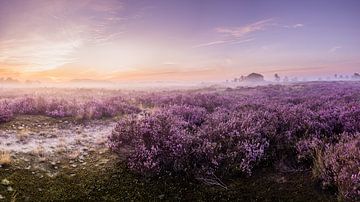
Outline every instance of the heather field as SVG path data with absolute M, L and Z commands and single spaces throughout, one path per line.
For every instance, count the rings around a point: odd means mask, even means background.
M 125 90 L 44 88 L 30 89 L 0 89 L 0 201 L 53 201 L 57 200 L 92 201 L 235 201 L 360 201 L 360 82 L 313 82 L 251 87 L 213 87 L 198 89 L 138 91 Z

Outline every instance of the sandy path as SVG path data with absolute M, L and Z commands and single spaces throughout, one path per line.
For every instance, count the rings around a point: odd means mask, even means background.
M 39 161 L 54 162 L 60 159 L 75 159 L 79 160 L 86 158 L 90 152 L 104 152 L 108 150 L 107 143 L 107 139 L 115 125 L 117 121 L 111 120 L 98 120 L 79 124 L 71 121 L 72 120 L 58 120 L 45 117 L 33 116 L 23 116 L 0 126 L 0 151 L 9 152 L 14 159 L 22 160 L 34 164 Z

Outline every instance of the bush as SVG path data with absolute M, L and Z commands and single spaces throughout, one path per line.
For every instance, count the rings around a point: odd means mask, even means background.
M 158 111 L 151 115 L 148 114 L 144 117 L 140 119 L 134 116 L 129 117 L 124 119 L 119 122 L 110 137 L 110 148 L 119 154 L 122 154 L 121 149 L 125 147 L 131 151 L 130 156 L 128 156 L 128 166 L 134 170 L 142 173 L 157 174 L 167 172 L 177 173 L 186 171 L 191 169 L 192 165 L 189 161 L 188 156 L 192 148 L 193 139 L 194 137 L 188 129 L 188 124 L 177 116 L 173 116 L 169 111 Z
M 6 113 L 10 113 L 16 115 L 43 115 L 56 118 L 71 117 L 79 119 L 99 119 L 107 117 L 114 117 L 118 115 L 138 113 L 142 110 L 130 103 L 126 100 L 119 97 L 93 98 L 91 97 L 83 100 L 72 97 L 64 98 L 38 96 L 40 97 L 31 97 L 25 96 L 9 100 L 5 100 L 7 104 Z
M 13 114 L 9 106 L 6 102 L 2 102 L 1 104 L 0 102 L 0 123 L 8 122 L 9 121 L 13 118 Z
M 251 174 L 251 170 L 263 157 L 268 144 L 265 135 L 266 131 L 261 126 L 262 122 L 253 122 L 257 118 L 256 114 L 252 115 L 244 114 L 236 115 L 227 111 L 218 111 L 207 118 L 205 117 L 206 111 L 202 108 L 185 106 L 174 106 L 154 112 L 153 114 L 148 114 L 141 118 L 132 116 L 120 121 L 117 125 L 109 139 L 111 149 L 121 155 L 122 153 L 121 149 L 126 148 L 132 151 L 128 158 L 127 162 L 130 168 L 138 172 L 151 174 L 170 173 L 176 174 L 185 173 L 193 176 L 217 174 L 223 175 L 229 172 L 234 172 L 238 171 L 242 173 Z
M 360 128 L 360 101 L 359 84 L 355 83 L 338 84 L 334 83 L 307 83 L 290 86 L 267 86 L 252 88 L 241 88 L 230 91 L 204 92 L 171 92 L 151 93 L 143 95 L 137 99 L 141 105 L 154 107 L 156 111 L 143 117 L 130 117 L 120 121 L 114 130 L 109 140 L 112 150 L 123 156 L 123 150 L 131 151 L 127 162 L 130 168 L 139 172 L 151 174 L 172 173 L 185 173 L 191 175 L 216 175 L 221 176 L 234 173 L 251 174 L 258 164 L 265 161 L 270 165 L 277 163 L 283 163 L 288 167 L 299 169 L 313 165 L 313 160 L 317 152 L 324 144 L 333 145 L 338 143 L 344 132 L 352 133 L 359 132 Z
M 338 143 L 334 144 L 328 144 L 323 148 L 319 148 L 316 153 L 316 156 L 314 166 L 314 175 L 321 179 L 324 187 L 335 186 L 343 197 L 351 199 L 358 201 L 360 200 L 360 134 L 358 133 L 352 135 L 345 133 L 340 136 L 341 137 Z
M 248 111 L 243 113 L 237 112 L 231 112 L 227 110 L 219 110 L 209 116 L 198 135 L 199 148 L 197 150 L 198 153 L 196 162 L 200 164 L 200 168 L 220 175 L 230 174 L 238 172 L 248 174 L 250 175 L 253 167 L 263 159 L 265 155 L 265 151 L 269 145 L 266 135 L 269 133 L 273 133 L 271 126 L 265 128 L 266 119 L 259 119 L 259 113 Z

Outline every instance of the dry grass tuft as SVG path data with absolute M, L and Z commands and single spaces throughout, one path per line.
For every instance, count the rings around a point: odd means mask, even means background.
M 0 152 L 0 165 L 3 166 L 9 166 L 11 164 L 12 160 L 11 156 L 9 152 L 5 152 L 4 151 Z

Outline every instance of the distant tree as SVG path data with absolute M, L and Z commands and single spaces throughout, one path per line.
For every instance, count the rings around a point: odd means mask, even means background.
M 275 81 L 279 82 L 280 81 L 280 77 L 276 72 L 274 76 L 275 77 Z
M 245 78 L 243 75 L 241 75 L 240 79 L 242 82 Z
M 338 75 L 336 74 L 334 76 L 336 80 L 338 77 Z
M 356 80 L 360 80 L 360 74 L 358 73 L 354 73 L 352 77 L 352 78 Z
M 264 76 L 258 73 L 252 73 L 248 75 L 243 79 L 250 82 L 260 82 L 264 81 Z

